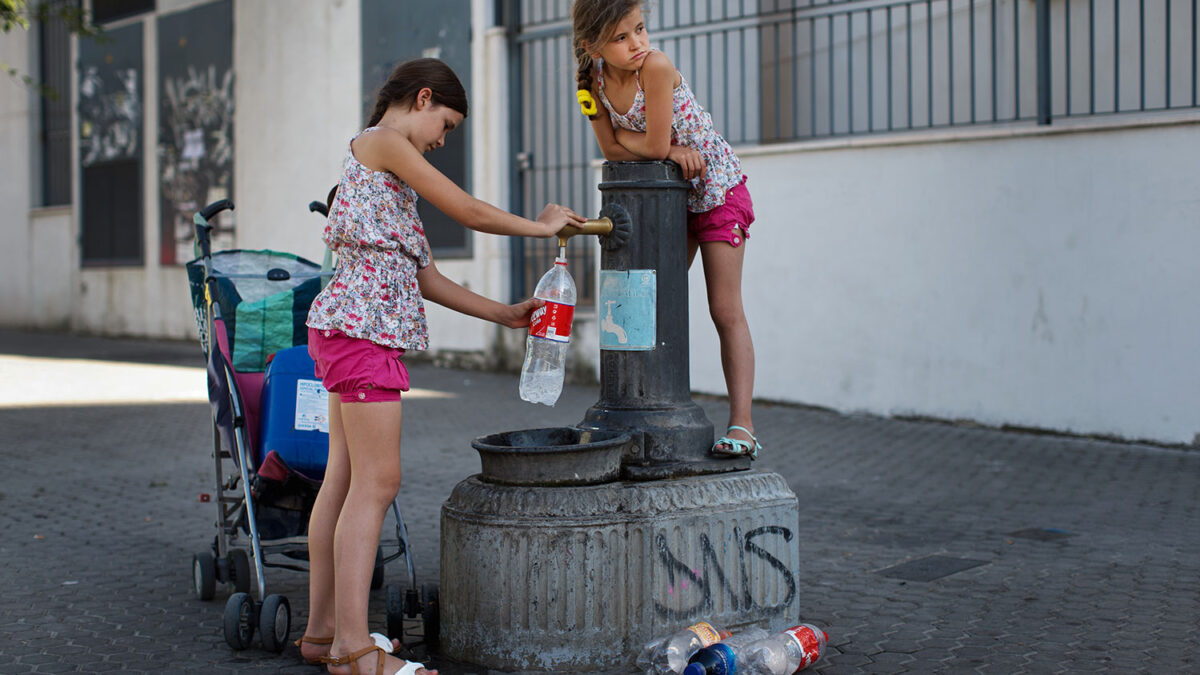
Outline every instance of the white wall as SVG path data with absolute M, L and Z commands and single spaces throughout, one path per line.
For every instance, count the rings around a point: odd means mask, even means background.
M 28 215 L 33 198 L 31 145 L 34 97 L 20 79 L 9 76 L 7 72 L 0 72 L 0 155 L 3 159 L 3 178 L 0 182 L 0 204 L 7 205 L 0 212 L 2 243 L 0 247 L 0 267 L 5 268 L 0 280 L 0 324 L 20 324 L 30 312 L 29 298 L 34 267 L 30 257 L 30 226 Z M 31 36 L 18 28 L 0 37 L 0 61 L 24 73 L 30 73 Z
M 320 237 L 324 222 L 320 215 L 309 212 L 307 206 L 313 200 L 324 202 L 329 189 L 338 181 L 350 138 L 360 129 L 361 51 L 360 13 L 358 0 L 341 0 L 337 2 L 234 2 L 235 132 L 236 154 L 234 173 L 238 248 L 284 250 L 320 262 L 324 251 Z
M 1100 124 L 1060 123 L 1049 129 L 916 136 L 921 141 L 864 139 L 741 151 L 758 216 L 747 251 L 744 295 L 757 351 L 756 397 L 887 415 L 918 415 L 1191 444 L 1200 427 L 1200 362 L 1194 352 L 1200 341 L 1200 308 L 1193 299 L 1200 280 L 1194 252 L 1200 249 L 1200 175 L 1194 170 L 1200 151 L 1200 115 L 1185 123 L 1103 129 Z M 692 385 L 699 391 L 725 393 L 699 268 L 691 273 Z

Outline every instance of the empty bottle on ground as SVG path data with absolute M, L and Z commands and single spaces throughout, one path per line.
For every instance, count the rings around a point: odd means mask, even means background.
M 567 268 L 567 259 L 560 253 L 551 269 L 540 279 L 533 296 L 545 300 L 545 305 L 532 314 L 527 341 L 527 349 L 520 380 L 520 397 L 525 401 L 553 406 L 561 394 L 574 309 L 576 302 L 576 286 Z
M 746 648 L 752 643 L 767 637 L 768 633 L 761 628 L 751 627 L 731 637 L 699 650 L 690 658 L 683 675 L 737 675 L 747 672 L 740 666 L 747 656 Z
M 638 668 L 649 675 L 667 675 L 671 673 L 682 673 L 692 655 L 699 650 L 731 636 L 730 632 L 706 622 L 698 622 L 671 635 L 654 640 L 645 646 L 637 660 Z
M 801 624 L 792 627 L 746 646 L 745 670 L 739 669 L 742 673 L 752 675 L 791 675 L 817 662 L 824 653 L 828 639 L 827 634 L 819 628 L 810 624 Z

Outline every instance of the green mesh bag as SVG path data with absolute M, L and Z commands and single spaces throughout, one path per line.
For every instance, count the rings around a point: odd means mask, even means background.
M 215 252 L 211 257 L 214 286 L 214 303 L 224 324 L 230 350 L 230 365 L 238 372 L 263 372 L 270 355 L 282 349 L 307 343 L 306 319 L 309 307 L 321 288 L 321 267 L 313 262 L 293 254 L 267 250 L 235 250 Z M 186 264 L 192 298 L 204 340 L 202 317 L 204 309 L 204 262 L 199 258 Z

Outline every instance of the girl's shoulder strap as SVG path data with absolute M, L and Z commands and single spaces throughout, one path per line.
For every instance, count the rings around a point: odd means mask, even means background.
M 372 126 L 363 129 L 356 133 L 350 140 L 352 142 L 366 132 L 376 130 L 382 127 L 378 126 Z

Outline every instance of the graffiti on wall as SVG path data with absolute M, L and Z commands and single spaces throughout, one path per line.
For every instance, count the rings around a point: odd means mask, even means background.
M 141 26 L 128 26 L 108 33 L 104 41 L 81 40 L 78 91 L 80 162 L 84 168 L 103 163 L 140 158 L 143 111 L 141 76 Z
M 137 157 L 141 130 L 142 104 L 139 91 L 139 71 L 134 68 L 117 69 L 104 73 L 96 66 L 84 66 L 81 73 L 80 90 L 80 127 L 81 162 L 84 167 L 108 161 Z
M 658 561 L 667 572 L 667 604 L 654 600 L 654 609 L 660 617 L 681 620 L 689 620 L 711 615 L 716 598 L 724 595 L 733 614 L 758 609 L 772 611 L 783 609 L 794 602 L 797 590 L 795 574 L 771 552 L 772 547 L 764 545 L 764 538 L 778 537 L 789 543 L 793 536 L 792 531 L 784 526 L 769 525 L 756 528 L 743 534 L 740 528 L 734 527 L 733 541 L 737 542 L 737 569 L 726 569 L 708 534 L 702 533 L 699 538 L 699 561 L 684 561 L 672 550 L 665 534 L 659 533 L 655 539 Z M 782 589 L 785 597 L 776 603 L 764 604 L 768 599 L 755 597 L 754 588 L 774 586 Z M 765 569 L 779 578 L 769 585 L 766 579 L 750 579 L 751 568 Z
M 193 255 L 194 228 L 193 214 L 207 204 L 220 199 L 232 198 L 233 160 L 234 79 L 232 63 L 232 10 L 229 0 L 223 0 L 159 18 L 159 116 L 158 153 L 160 172 L 161 228 L 161 263 L 168 264 L 187 262 Z M 225 211 L 214 224 L 213 250 L 233 247 L 233 214 Z
M 187 76 L 166 79 L 161 100 L 159 149 L 164 246 L 162 263 L 183 262 L 190 258 L 194 234 L 192 215 L 206 204 L 229 196 L 231 190 L 233 158 L 233 74 L 231 69 L 219 74 L 214 66 L 202 70 L 190 69 Z M 219 239 L 231 235 L 231 225 L 219 229 Z M 214 240 L 214 248 L 225 248 Z

